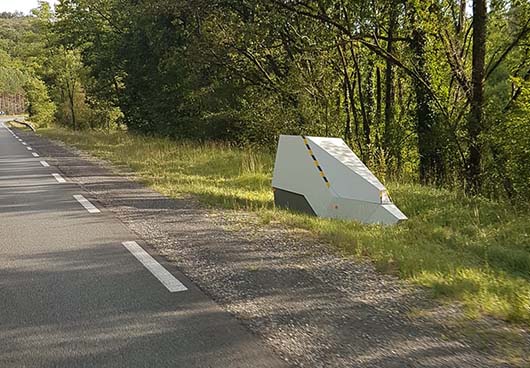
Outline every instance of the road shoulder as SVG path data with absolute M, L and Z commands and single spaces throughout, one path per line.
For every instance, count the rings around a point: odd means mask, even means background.
M 458 333 L 455 315 L 462 313 L 456 309 L 447 316 L 447 308 L 433 303 L 423 291 L 405 284 L 393 277 L 378 273 L 371 264 L 343 258 L 328 247 L 311 238 L 274 225 L 263 226 L 252 214 L 230 211 L 205 209 L 192 199 L 169 199 L 136 182 L 131 174 L 80 152 L 29 133 L 20 133 L 65 173 L 81 185 L 106 208 L 116 214 L 119 219 L 154 247 L 154 251 L 174 263 L 193 281 L 227 311 L 231 313 L 287 361 L 299 366 L 333 367 L 354 366 L 373 367 L 433 366 L 440 367 L 486 367 L 515 366 L 522 362 L 506 362 L 499 358 L 503 353 L 488 343 L 480 344 L 468 335 Z

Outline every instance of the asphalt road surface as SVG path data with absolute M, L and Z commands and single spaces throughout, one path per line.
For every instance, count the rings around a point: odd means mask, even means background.
M 5 126 L 0 118 L 0 367 L 284 367 L 283 362 L 268 350 L 233 317 L 225 312 L 173 267 L 155 255 L 149 255 L 149 246 L 131 232 L 77 185 L 73 183 L 36 151 Z

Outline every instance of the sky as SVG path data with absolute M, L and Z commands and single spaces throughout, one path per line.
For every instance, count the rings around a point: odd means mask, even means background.
M 0 0 L 0 13 L 5 11 L 9 12 L 20 11 L 28 15 L 31 9 L 36 8 L 38 4 L 38 0 Z M 49 3 L 54 4 L 58 2 L 58 0 L 48 0 Z

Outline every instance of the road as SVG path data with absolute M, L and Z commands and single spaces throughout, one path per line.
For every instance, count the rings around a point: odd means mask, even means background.
M 233 317 L 225 312 L 176 269 L 156 255 L 150 255 L 148 246 L 79 186 L 71 181 L 11 130 L 0 121 L 0 367 L 284 367 L 282 361 L 269 351 Z

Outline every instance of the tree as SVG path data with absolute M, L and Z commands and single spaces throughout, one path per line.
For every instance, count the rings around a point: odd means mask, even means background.
M 47 126 L 53 122 L 56 109 L 56 107 L 49 97 L 47 88 L 43 81 L 35 77 L 30 77 L 27 81 L 24 87 L 27 94 L 28 102 L 28 112 L 31 120 L 41 126 Z
M 471 83 L 472 95 L 470 104 L 471 108 L 467 128 L 469 143 L 468 154 L 468 158 L 466 170 L 467 182 L 467 189 L 469 193 L 476 194 L 480 193 L 481 183 L 481 169 L 482 147 L 480 135 L 483 129 L 484 87 L 486 46 L 486 36 L 487 14 L 486 0 L 473 0 L 473 37 L 472 60 L 472 74 Z
M 521 186 L 511 165 L 512 154 L 497 126 L 520 132 L 520 124 L 511 123 L 506 116 L 525 110 L 519 105 L 522 85 L 530 78 L 528 4 L 516 1 L 494 1 L 487 9 L 485 0 L 473 2 L 473 14 L 467 14 L 466 0 L 438 0 L 426 2 L 417 0 L 348 1 L 334 0 L 233 0 L 156 0 L 145 2 L 126 0 L 63 0 L 51 16 L 43 7 L 32 24 L 47 46 L 30 56 L 37 76 L 46 84 L 50 96 L 58 108 L 56 116 L 76 127 L 107 125 L 106 117 L 123 115 L 123 120 L 131 130 L 180 138 L 229 140 L 241 144 L 256 144 L 273 147 L 279 133 L 342 136 L 371 168 L 394 179 L 406 174 L 426 184 L 445 185 L 462 181 L 469 194 L 499 195 L 499 186 L 512 197 Z M 94 117 L 106 123 L 92 124 Z

